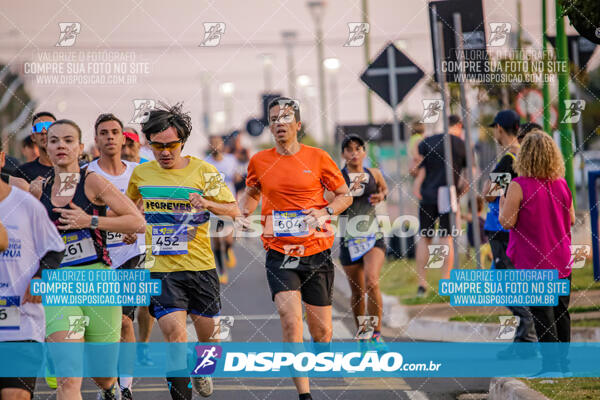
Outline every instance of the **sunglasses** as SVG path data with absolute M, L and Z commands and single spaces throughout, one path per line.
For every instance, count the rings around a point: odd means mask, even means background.
M 45 130 L 47 131 L 49 128 L 54 122 L 55 121 L 47 121 L 45 122 L 39 122 L 33 125 L 32 130 L 33 133 L 41 133 Z
M 155 142 L 149 142 L 149 145 L 154 149 L 158 151 L 162 151 L 166 150 L 170 151 L 174 150 L 179 147 L 182 143 L 182 142 L 183 141 L 179 140 L 178 141 L 168 142 L 169 143 Z
M 295 112 L 299 107 L 299 103 L 294 100 L 291 101 L 282 101 L 279 103 L 280 109 L 279 113 L 277 117 L 272 117 L 270 121 L 269 120 L 270 124 L 283 123 L 290 123 L 294 122 L 295 116 Z

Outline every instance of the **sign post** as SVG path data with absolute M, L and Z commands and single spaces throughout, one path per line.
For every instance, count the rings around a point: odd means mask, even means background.
M 573 134 L 570 123 L 564 122 L 567 111 L 566 107 L 566 103 L 570 98 L 568 85 L 569 81 L 568 50 L 565 29 L 563 9 L 559 0 L 555 0 L 556 20 L 556 38 L 557 62 L 567 66 L 564 68 L 560 68 L 558 72 L 558 106 L 559 114 L 560 146 L 563 155 L 565 166 L 565 178 L 571 191 L 574 205 L 576 205 L 576 191 L 573 170 Z
M 467 167 L 467 178 L 469 186 L 469 197 L 471 205 L 472 225 L 473 231 L 474 245 L 476 257 L 476 265 L 478 269 L 482 269 L 480 253 L 480 241 L 481 243 L 478 210 L 475 191 L 475 183 L 473 173 L 473 155 L 471 149 L 470 119 L 469 116 L 465 90 L 465 84 L 463 79 L 459 79 L 460 99 L 463 125 L 465 130 L 466 161 Z M 458 12 L 453 14 L 454 29 L 456 38 L 455 41 L 457 45 L 459 65 L 463 65 L 464 56 L 463 49 L 463 40 L 461 16 Z
M 402 153 L 402 147 L 406 145 L 400 141 L 400 129 L 399 122 L 396 111 L 397 106 L 420 79 L 424 76 L 424 72 L 419 68 L 403 53 L 390 43 L 380 54 L 366 70 L 360 78 L 376 93 L 385 101 L 389 104 L 392 110 L 393 121 L 392 126 L 394 148 L 397 162 L 397 182 L 399 197 L 399 206 L 400 214 L 403 214 L 404 208 L 404 192 L 402 187 L 403 179 L 403 169 L 401 153 Z M 401 239 L 403 251 L 406 251 L 406 238 L 402 234 Z
M 449 135 L 447 104 L 448 105 L 446 88 L 445 77 L 442 71 L 441 60 L 443 56 L 442 35 L 441 22 L 438 21 L 437 6 L 434 4 L 431 6 L 433 39 L 433 45 L 436 79 L 440 86 L 443 105 L 442 107 L 443 117 L 444 149 L 446 164 L 446 182 L 448 189 L 450 208 L 449 215 L 450 229 L 452 230 L 456 223 L 456 215 L 454 210 L 453 195 L 456 191 L 453 174 L 451 139 Z M 458 255 L 455 251 L 454 264 L 454 268 L 459 268 Z M 452 237 L 454 251 L 457 247 L 457 242 L 456 237 Z
M 579 153 L 580 157 L 580 163 L 579 167 L 580 169 L 582 197 L 583 202 L 585 203 L 586 197 L 584 192 L 585 184 L 585 171 L 584 148 L 584 140 L 583 133 L 582 118 L 580 117 L 576 124 L 576 129 L 578 146 L 576 148 L 576 153 Z M 579 43 L 575 41 L 571 41 L 571 45 L 573 61 L 577 69 L 581 68 L 580 67 L 579 52 Z M 573 84 L 575 94 L 575 98 L 579 100 L 581 99 L 579 85 L 574 81 Z M 584 203 L 583 208 L 587 207 Z

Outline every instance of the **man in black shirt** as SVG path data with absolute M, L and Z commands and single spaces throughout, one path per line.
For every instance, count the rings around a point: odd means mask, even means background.
M 52 113 L 43 111 L 35 114 L 32 118 L 32 139 L 39 149 L 39 157 L 33 161 L 24 164 L 17 168 L 13 176 L 26 180 L 29 183 L 39 177 L 44 179 L 50 176 L 53 172 L 52 164 L 46 151 L 47 131 L 50 124 L 57 120 Z
M 444 150 L 444 134 L 438 134 L 424 138 L 419 144 L 417 158 L 419 171 L 415 180 L 414 192 L 420 201 L 419 207 L 420 239 L 417 245 L 416 261 L 419 284 L 417 296 L 425 296 L 427 285 L 425 273 L 425 268 L 429 258 L 429 247 L 436 232 L 440 239 L 439 243 L 448 245 L 448 252 L 444 255 L 443 278 L 448 279 L 453 262 L 454 252 L 451 234 L 455 227 L 450 227 L 450 220 L 449 213 L 440 213 L 438 209 L 438 190 L 446 185 L 446 167 L 447 163 Z M 462 138 L 462 123 L 459 117 L 452 114 L 449 118 L 449 132 L 451 141 L 454 184 L 458 189 L 461 178 L 461 172 L 466 166 L 466 151 L 465 144 Z M 439 219 L 439 228 L 435 230 L 435 224 Z
M 18 160 L 13 157 L 7 156 L 5 156 L 5 166 L 0 169 L 0 176 L 2 180 L 6 183 L 9 183 L 9 178 L 14 175 L 16 171 L 20 164 Z

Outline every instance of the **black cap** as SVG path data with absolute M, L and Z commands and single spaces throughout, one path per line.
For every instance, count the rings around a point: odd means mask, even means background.
M 344 149 L 348 146 L 349 142 L 354 141 L 364 148 L 365 146 L 365 141 L 359 136 L 355 134 L 351 134 L 346 136 L 345 136 L 342 142 L 341 146 L 341 150 L 344 151 Z
M 492 127 L 499 125 L 506 130 L 512 130 L 516 131 L 518 129 L 520 122 L 520 117 L 515 111 L 511 110 L 503 110 L 498 112 L 495 117 L 493 121 L 489 126 Z

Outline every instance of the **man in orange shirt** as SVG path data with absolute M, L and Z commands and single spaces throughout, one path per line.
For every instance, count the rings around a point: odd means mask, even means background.
M 348 196 L 348 188 L 341 172 L 329 155 L 323 150 L 298 143 L 297 134 L 301 127 L 299 103 L 289 98 L 276 98 L 269 105 L 269 126 L 275 140 L 275 147 L 258 153 L 252 157 L 249 163 L 245 192 L 239 202 L 240 209 L 244 217 L 251 215 L 257 207 L 262 195 L 261 222 L 263 226 L 262 242 L 267 253 L 266 261 L 267 279 L 280 317 L 284 342 L 302 343 L 303 339 L 302 302 L 305 306 L 307 323 L 314 342 L 330 342 L 332 335 L 332 292 L 334 269 L 330 250 L 334 240 L 334 231 L 326 221 L 333 215 L 338 215 L 352 204 L 352 197 Z M 308 377 L 293 377 L 300 400 L 311 400 Z M 328 204 L 324 197 L 325 188 L 334 193 L 336 197 Z

